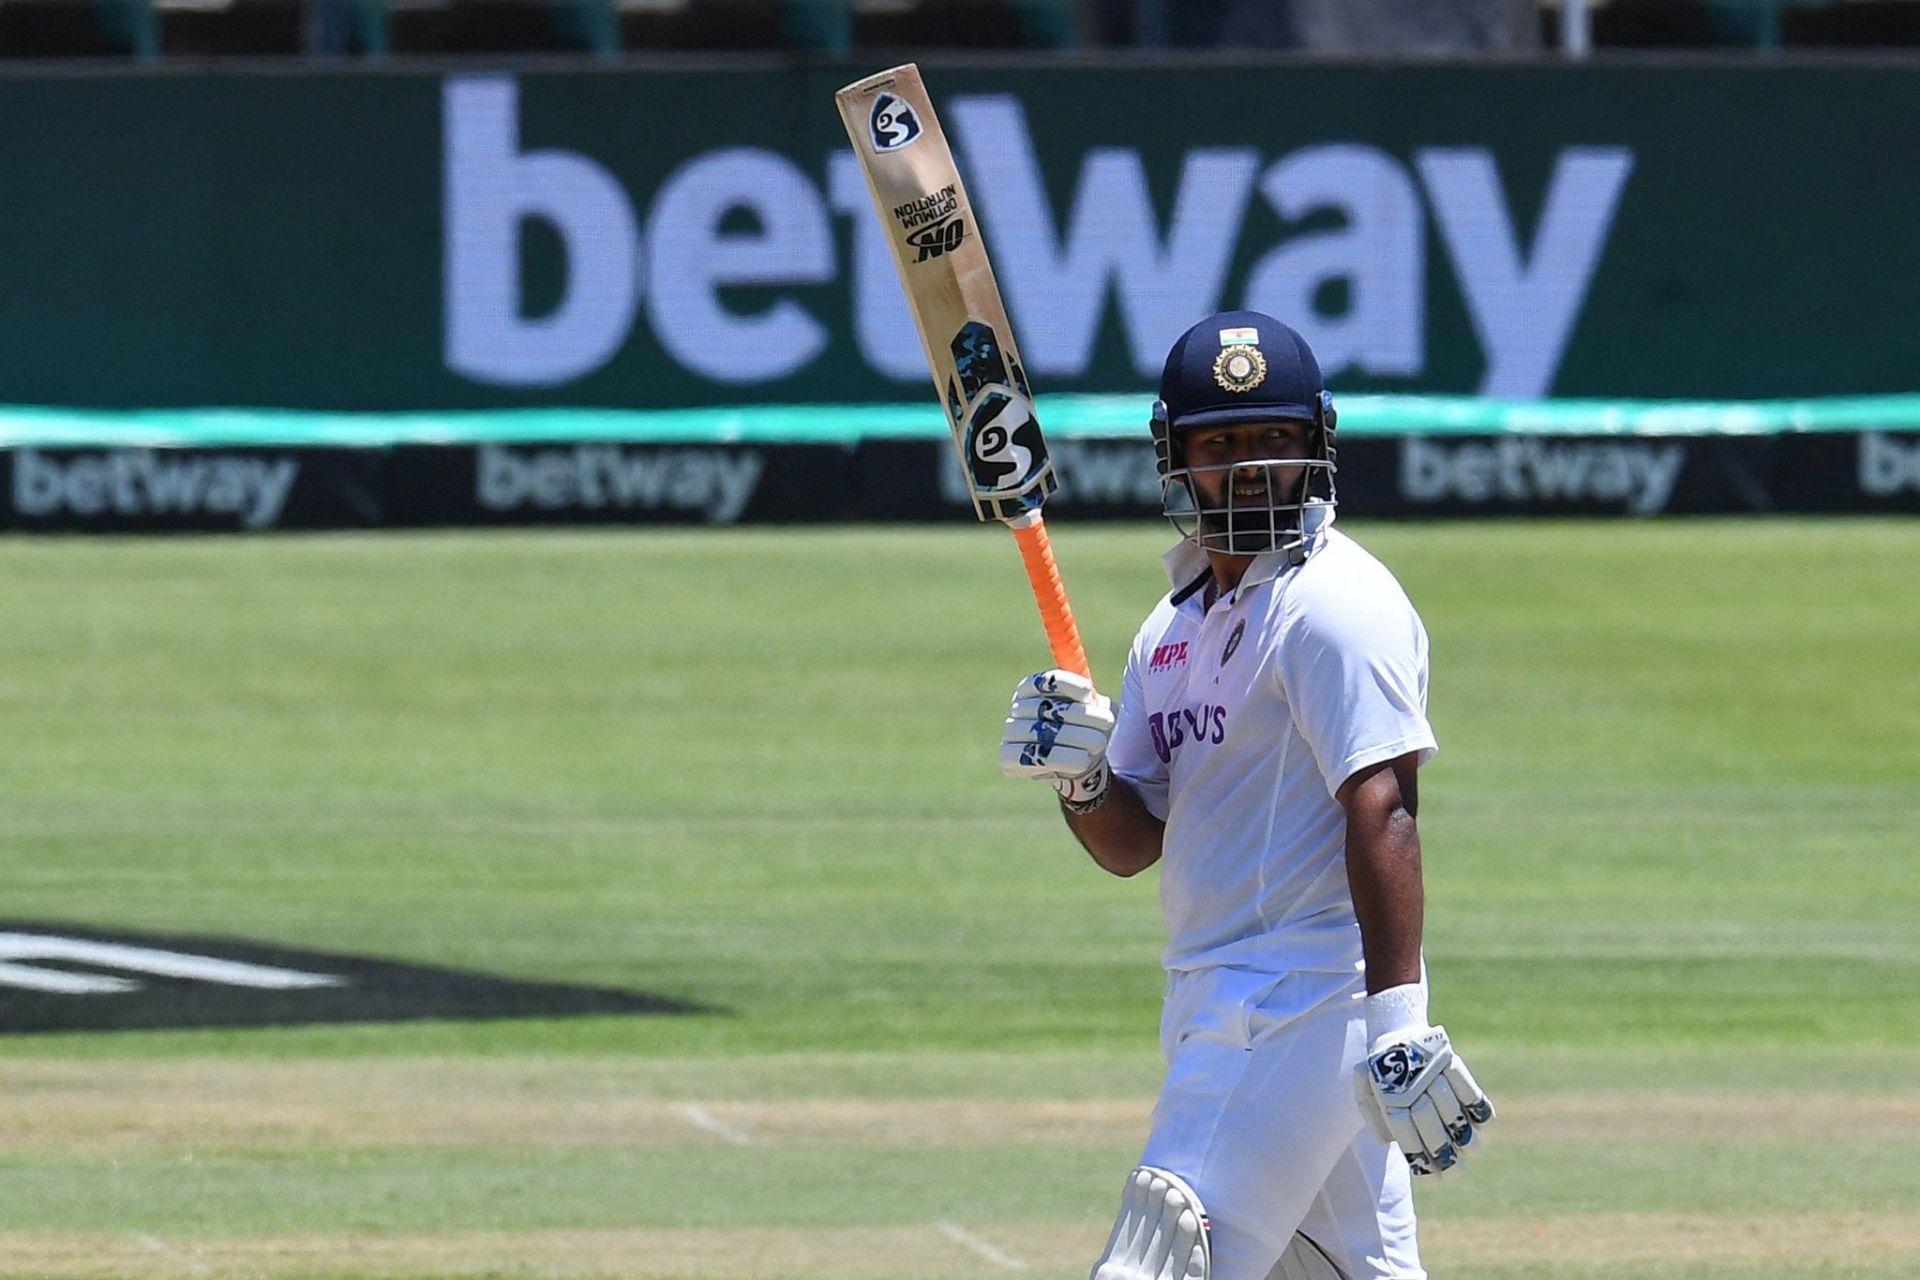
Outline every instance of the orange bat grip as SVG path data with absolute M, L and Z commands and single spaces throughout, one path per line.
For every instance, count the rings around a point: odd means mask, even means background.
M 1089 665 L 1053 554 L 1044 522 L 1036 512 L 1030 517 L 1010 526 L 1020 551 L 1055 662 L 1060 667 L 1091 678 Z

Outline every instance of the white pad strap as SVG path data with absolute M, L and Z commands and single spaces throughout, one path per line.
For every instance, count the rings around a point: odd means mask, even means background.
M 1206 1213 L 1196 1193 L 1180 1177 L 1161 1169 L 1141 1165 L 1128 1175 L 1120 1212 L 1104 1253 L 1091 1272 L 1090 1280 L 1208 1280 L 1210 1273 L 1210 1246 Z

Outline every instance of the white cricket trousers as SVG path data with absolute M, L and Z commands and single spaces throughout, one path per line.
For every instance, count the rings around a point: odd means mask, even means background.
M 1417 1249 L 1409 1171 L 1399 1152 L 1378 1140 L 1364 1122 L 1355 1096 L 1353 1072 L 1365 1056 L 1364 985 L 1359 975 L 1316 973 L 1274 974 L 1227 967 L 1170 973 L 1162 1021 L 1162 1049 L 1169 1066 L 1141 1163 L 1171 1170 L 1193 1186 L 1211 1218 L 1213 1280 L 1264 1280 L 1297 1231 L 1307 1237 L 1353 1280 L 1425 1280 Z

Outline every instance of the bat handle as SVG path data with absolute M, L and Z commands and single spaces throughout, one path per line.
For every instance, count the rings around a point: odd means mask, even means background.
M 1091 679 L 1090 668 L 1053 554 L 1043 518 L 1037 510 L 1022 515 L 1008 522 L 1020 551 L 1056 665 Z

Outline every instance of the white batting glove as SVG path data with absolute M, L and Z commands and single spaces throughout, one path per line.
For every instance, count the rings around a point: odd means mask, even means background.
M 1086 677 L 1060 668 L 1030 675 L 1017 686 L 1003 732 L 999 755 L 1001 770 L 1010 776 L 1051 782 L 1069 808 L 1084 812 L 1104 801 L 1111 778 L 1105 757 L 1115 720 L 1110 700 L 1096 691 Z
M 1398 1144 L 1414 1175 L 1443 1174 L 1455 1168 L 1479 1135 L 1479 1130 L 1495 1118 L 1494 1108 L 1462 1060 L 1455 1055 L 1444 1027 L 1425 1025 L 1424 990 L 1404 986 L 1368 997 L 1370 1033 L 1381 1020 L 1380 1007 L 1418 1010 L 1417 1016 L 1372 1036 L 1369 1056 L 1356 1070 L 1356 1091 L 1362 1111 L 1376 1135 L 1383 1141 Z

